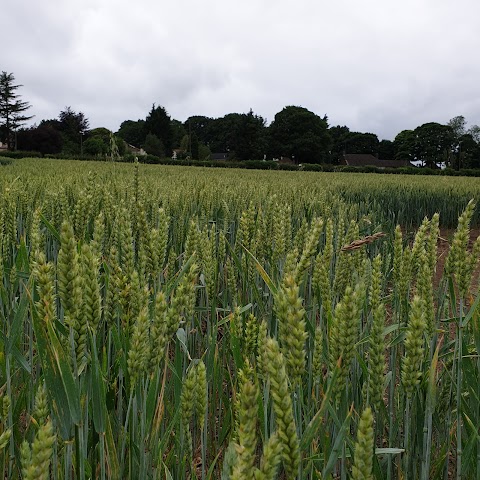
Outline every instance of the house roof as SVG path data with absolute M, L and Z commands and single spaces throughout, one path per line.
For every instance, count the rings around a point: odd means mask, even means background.
M 413 165 L 407 160 L 388 160 L 380 159 L 370 154 L 344 154 L 341 158 L 341 163 L 345 165 L 354 166 L 373 166 L 377 167 L 384 168 L 408 167 Z
M 142 150 L 140 148 L 133 145 L 127 143 L 127 148 L 130 150 L 136 152 L 134 151 L 138 151 Z

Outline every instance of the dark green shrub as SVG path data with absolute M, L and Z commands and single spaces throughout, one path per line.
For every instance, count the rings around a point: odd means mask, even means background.
M 19 151 L 21 150 L 14 151 L 10 151 L 6 150 L 4 151 L 0 151 L 0 156 L 14 159 L 29 158 L 40 158 L 44 156 L 39 152 L 31 151 Z

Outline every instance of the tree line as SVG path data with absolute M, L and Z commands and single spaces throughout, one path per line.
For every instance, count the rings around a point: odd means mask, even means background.
M 18 90 L 21 86 L 16 83 L 13 73 L 2 72 L 0 76 L 0 140 L 10 149 L 37 151 L 44 154 L 87 155 L 95 156 L 110 155 L 113 144 L 121 156 L 133 146 L 158 157 L 188 158 L 201 160 L 210 158 L 212 154 L 221 153 L 223 158 L 239 160 L 268 159 L 286 157 L 297 163 L 338 163 L 344 153 L 375 155 L 382 159 L 416 161 L 430 168 L 441 162 L 452 168 L 480 168 L 480 127 L 474 125 L 468 128 L 464 116 L 456 116 L 446 124 L 431 122 L 400 132 L 393 141 L 378 138 L 374 133 L 352 131 L 346 126 L 330 126 L 327 115 L 320 116 L 304 107 L 296 106 L 287 106 L 277 113 L 271 123 L 267 125 L 266 119 L 251 110 L 247 113 L 230 113 L 218 118 L 195 115 L 182 122 L 171 117 L 163 106 L 153 104 L 150 110 L 143 119 L 123 121 L 115 135 L 105 128 L 90 129 L 88 119 L 83 112 L 77 112 L 70 107 L 65 107 L 55 119 L 47 119 L 28 128 L 24 127 L 25 123 L 33 117 L 26 114 L 30 104 L 21 100 Z

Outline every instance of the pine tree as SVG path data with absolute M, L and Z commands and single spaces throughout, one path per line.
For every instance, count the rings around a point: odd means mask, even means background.
M 28 102 L 21 101 L 20 96 L 16 92 L 22 85 L 15 84 L 15 78 L 13 74 L 3 71 L 0 75 L 0 131 L 6 142 L 8 149 L 11 149 L 13 133 L 22 125 L 33 117 L 22 114 L 31 106 Z

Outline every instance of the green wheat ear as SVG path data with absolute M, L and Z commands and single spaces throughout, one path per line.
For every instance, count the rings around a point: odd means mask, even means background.
M 323 219 L 317 218 L 312 222 L 312 226 L 310 231 L 307 237 L 305 245 L 295 272 L 295 282 L 299 285 L 304 274 L 307 270 L 310 265 L 311 260 L 314 256 L 316 252 L 318 247 L 320 234 L 323 227 Z
M 306 360 L 305 343 L 307 336 L 306 330 L 305 313 L 302 300 L 299 296 L 299 288 L 293 275 L 287 275 L 284 280 L 275 301 L 275 307 L 279 323 L 279 338 L 281 343 L 282 351 L 286 361 L 287 373 L 294 387 L 301 384 L 302 376 L 305 371 L 306 365 Z
M 148 310 L 145 306 L 142 310 L 136 320 L 133 330 L 127 362 L 131 385 L 132 390 L 138 380 L 146 371 L 150 355 L 149 330 L 149 321 Z
M 206 367 L 202 359 L 196 365 L 196 379 L 195 402 L 195 407 L 194 412 L 199 426 L 202 430 L 204 426 L 204 419 L 207 411 L 208 389 L 207 380 Z
M 56 318 L 56 313 L 55 300 L 56 300 L 54 284 L 54 265 L 51 263 L 47 263 L 45 254 L 43 253 L 37 253 L 35 262 L 34 263 L 33 274 L 36 284 L 39 299 L 36 303 L 37 311 L 40 319 L 46 323 L 53 322 Z
M 372 470 L 373 468 L 374 442 L 373 429 L 373 415 L 370 408 L 366 408 L 363 412 L 360 419 L 357 435 L 357 440 L 355 444 L 354 457 L 354 463 L 352 469 L 352 480 L 373 480 Z
M 424 303 L 419 296 L 415 296 L 411 304 L 410 314 L 404 343 L 405 349 L 405 355 L 403 359 L 401 375 L 402 384 L 408 397 L 411 397 L 416 387 L 420 382 L 422 371 L 421 367 L 424 354 L 424 333 L 427 328 L 424 310 Z
M 258 408 L 258 400 L 259 392 L 257 384 L 249 380 L 247 380 L 242 383 L 239 396 L 238 423 L 238 445 L 236 446 L 237 456 L 236 463 L 233 469 L 232 480 L 253 479 L 254 471 L 256 447 L 257 442 L 256 435 L 256 431 Z
M 35 406 L 33 414 L 34 417 L 40 425 L 45 423 L 49 414 L 48 401 L 46 388 L 43 382 L 39 386 L 35 398 Z
M 285 359 L 276 340 L 270 338 L 265 341 L 264 362 L 264 366 L 270 381 L 270 386 L 279 437 L 282 444 L 282 458 L 287 478 L 295 478 L 297 474 L 301 459 L 300 450 L 293 413 L 292 401 L 289 390 Z
M 254 476 L 255 480 L 275 480 L 277 477 L 278 468 L 281 462 L 282 444 L 277 433 L 272 435 L 264 446 L 263 453 L 260 465 L 260 469 L 256 469 Z
M 355 346 L 359 333 L 359 320 L 361 313 L 361 306 L 364 300 L 365 290 L 362 284 L 357 284 L 354 291 L 351 287 L 347 286 L 342 301 L 337 304 L 334 315 L 334 322 L 330 331 L 329 362 L 329 368 L 331 375 L 335 370 L 335 368 L 341 358 L 341 363 L 338 380 L 335 386 L 335 397 L 338 403 L 342 393 L 346 387 L 352 361 L 355 354 Z
M 196 416 L 200 428 L 203 428 L 203 421 L 206 413 L 207 405 L 207 388 L 206 369 L 202 360 L 194 360 L 188 368 L 186 377 L 184 378 L 181 395 L 180 402 L 181 422 L 182 428 L 186 438 L 187 448 L 187 453 L 191 455 L 193 444 L 192 436 L 190 428 L 190 423 L 193 417 Z
M 57 264 L 58 294 L 64 310 L 65 319 L 68 319 L 70 324 L 75 328 L 80 320 L 80 312 L 82 304 L 82 279 L 80 273 L 80 268 L 77 250 L 77 243 L 74 236 L 73 226 L 67 221 L 63 221 L 60 235 L 61 247 L 58 256 Z
M 165 353 L 170 339 L 168 336 L 168 321 L 167 316 L 168 306 L 166 297 L 164 293 L 161 291 L 157 293 L 155 301 L 155 308 L 153 321 L 150 328 L 150 338 L 151 342 L 150 351 L 150 367 L 153 373 L 165 356 Z
M 0 451 L 1 451 L 8 445 L 11 435 L 12 432 L 11 429 L 6 429 L 8 430 L 3 431 L 1 435 L 0 436 Z
M 462 298 L 466 297 L 470 283 L 471 278 L 469 274 L 470 272 L 470 266 L 468 249 L 468 245 L 470 233 L 470 225 L 475 209 L 475 201 L 470 200 L 465 209 L 458 219 L 458 226 L 453 238 L 452 244 L 445 264 L 445 271 L 447 275 L 454 275 L 456 281 Z
M 21 453 L 22 469 L 23 475 L 25 480 L 48 480 L 50 476 L 49 473 L 51 459 L 56 436 L 53 432 L 52 423 L 49 421 L 40 427 L 30 448 L 26 442 L 22 443 Z

